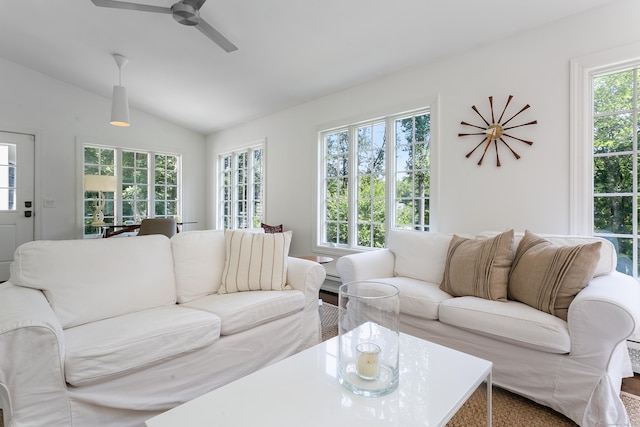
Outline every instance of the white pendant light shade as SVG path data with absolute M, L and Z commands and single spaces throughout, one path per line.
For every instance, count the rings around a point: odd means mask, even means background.
M 115 126 L 130 126 L 129 113 L 128 100 L 126 90 L 124 86 L 115 85 L 113 89 L 112 105 L 111 114 L 111 119 L 110 123 Z
M 130 125 L 128 101 L 126 89 L 122 84 L 122 68 L 127 64 L 128 60 L 123 56 L 115 53 L 114 58 L 119 70 L 119 84 L 113 87 L 113 91 L 111 115 L 111 119 L 110 123 L 115 126 L 122 126 L 126 127 Z

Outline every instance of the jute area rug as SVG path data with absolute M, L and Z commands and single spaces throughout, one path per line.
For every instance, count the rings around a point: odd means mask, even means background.
M 492 420 L 493 426 L 500 427 L 514 426 L 525 427 L 552 427 L 577 426 L 574 422 L 563 415 L 545 406 L 540 405 L 523 397 L 494 386 L 492 394 Z M 486 427 L 486 388 L 484 384 L 479 387 L 447 425 L 447 427 Z M 338 307 L 325 303 L 322 306 L 322 341 L 338 335 Z M 621 396 L 631 420 L 631 427 L 640 427 L 640 397 L 623 392 Z

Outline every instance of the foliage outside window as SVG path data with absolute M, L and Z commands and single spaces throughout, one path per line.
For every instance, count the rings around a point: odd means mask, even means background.
M 241 151 L 224 154 L 219 157 L 219 210 L 219 226 L 225 229 L 233 229 L 256 228 L 260 226 L 264 218 L 264 147 L 260 145 Z
M 385 246 L 386 229 L 399 228 L 429 231 L 430 152 L 430 115 L 428 109 L 404 115 L 400 115 L 325 131 L 320 133 L 321 154 L 320 207 L 321 214 L 319 244 L 325 246 L 351 248 L 381 248 Z
M 602 236 L 612 241 L 618 253 L 618 261 L 617 270 L 634 277 L 638 277 L 638 213 L 640 192 L 638 190 L 638 130 L 640 126 L 638 119 L 638 68 L 594 76 L 592 81 L 593 95 L 593 185 L 594 235 Z
M 84 149 L 84 175 L 107 175 L 119 177 L 120 186 L 118 191 L 104 193 L 106 205 L 103 210 L 105 224 L 123 224 L 127 222 L 140 223 L 142 219 L 149 217 L 167 217 L 180 216 L 180 157 L 176 155 L 86 145 Z M 84 195 L 84 235 L 94 235 L 102 232 L 99 228 L 91 226 L 94 204 L 97 193 L 86 191 Z

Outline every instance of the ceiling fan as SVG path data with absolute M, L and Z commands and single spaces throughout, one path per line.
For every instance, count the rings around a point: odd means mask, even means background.
M 236 46 L 210 25 L 199 17 L 199 10 L 207 0 L 181 0 L 169 7 L 156 6 L 112 0 L 91 0 L 96 6 L 150 12 L 156 13 L 171 14 L 175 20 L 181 24 L 189 26 L 194 26 L 205 35 L 227 52 L 232 52 L 238 49 Z

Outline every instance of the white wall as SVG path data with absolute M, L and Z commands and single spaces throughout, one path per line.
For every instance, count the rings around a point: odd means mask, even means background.
M 198 221 L 198 228 L 203 228 L 205 220 L 204 190 L 205 164 L 205 137 L 174 124 L 132 109 L 131 114 L 132 127 L 126 128 L 116 128 L 108 123 L 110 112 L 110 100 L 71 86 L 5 60 L 0 60 L 0 131 L 32 133 L 36 135 L 36 198 L 35 203 L 36 239 L 72 239 L 81 235 L 81 218 L 77 218 L 78 203 L 82 203 L 78 185 L 82 178 L 78 173 L 77 145 L 78 140 L 95 143 L 133 148 L 162 150 L 183 155 L 184 211 L 182 216 L 185 221 Z M 44 197 L 55 199 L 56 208 L 43 208 Z
M 435 212 L 436 228 L 441 231 L 475 233 L 483 230 L 528 229 L 541 233 L 569 233 L 569 62 L 572 58 L 640 40 L 640 1 L 617 1 L 606 7 L 458 55 L 387 77 L 248 123 L 210 135 L 207 139 L 208 164 L 214 165 L 218 154 L 233 147 L 263 138 L 267 138 L 267 167 L 266 221 L 294 230 L 291 254 L 309 253 L 313 247 L 313 231 L 316 223 L 315 188 L 317 132 L 325 127 L 397 112 L 439 102 L 435 144 L 439 158 L 436 190 L 439 195 L 439 210 Z M 501 110 L 508 95 L 515 95 L 509 111 L 516 111 L 528 102 L 532 107 L 513 124 L 536 119 L 540 124 L 523 128 L 513 135 L 534 141 L 534 145 L 511 144 L 523 157 L 517 161 L 504 149 L 500 151 L 502 166 L 497 169 L 493 152 L 487 156 L 482 167 L 464 156 L 479 140 L 457 137 L 458 133 L 470 130 L 460 125 L 461 120 L 478 123 L 471 104 L 486 112 L 490 95 L 494 96 L 497 110 Z M 207 223 L 211 227 L 216 221 L 215 174 L 209 167 L 207 183 Z

